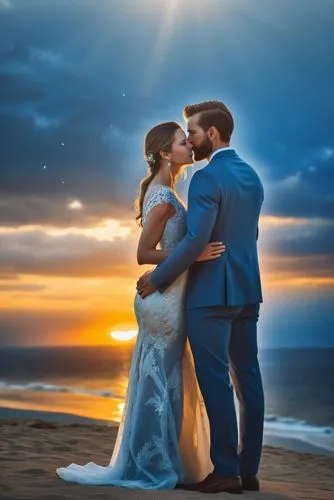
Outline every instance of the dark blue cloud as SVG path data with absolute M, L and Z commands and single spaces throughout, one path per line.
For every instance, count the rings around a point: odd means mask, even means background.
M 172 3 L 164 1 L 118 2 L 103 1 L 63 2 L 11 1 L 12 8 L 1 9 L 0 19 L 1 45 L 0 79 L 2 96 L 0 106 L 2 116 L 1 145 L 2 154 L 0 188 L 7 196 L 18 194 L 59 198 L 76 195 L 90 204 L 98 199 L 130 209 L 139 181 L 145 172 L 142 156 L 142 140 L 147 129 L 157 121 L 180 118 L 183 106 L 192 101 L 215 98 L 225 100 L 236 117 L 235 143 L 243 156 L 257 166 L 261 166 L 265 184 L 268 189 L 264 207 L 267 214 L 330 218 L 334 203 L 329 187 L 333 179 L 333 153 L 326 157 L 323 151 L 333 151 L 334 101 L 331 90 L 334 80 L 332 64 L 333 52 L 331 20 L 334 9 L 330 1 L 273 1 L 255 0 L 250 4 L 239 0 L 229 1 L 183 2 L 170 11 Z M 286 189 L 284 182 L 297 176 L 300 181 Z
M 56 195 L 60 187 L 40 177 L 39 165 L 48 161 L 67 181 L 71 191 L 74 180 L 85 195 L 87 183 L 93 182 L 93 196 L 105 196 L 106 182 L 120 180 L 116 187 L 133 192 L 142 172 L 141 141 L 147 127 L 156 121 L 180 117 L 183 105 L 194 100 L 214 97 L 226 100 L 235 113 L 237 122 L 236 140 L 240 148 L 266 166 L 267 179 L 281 179 L 308 167 L 307 159 L 315 148 L 333 147 L 333 100 L 331 90 L 334 78 L 330 62 L 333 55 L 332 32 L 330 19 L 334 9 L 331 2 L 323 0 L 317 3 L 303 0 L 267 2 L 260 0 L 247 4 L 240 0 L 228 1 L 184 2 L 169 15 L 166 1 L 118 2 L 102 1 L 64 2 L 12 1 L 12 9 L 2 9 L 0 23 L 2 44 L 0 73 L 3 95 L 1 106 L 4 130 L 1 147 L 3 151 L 1 190 L 36 192 Z M 330 206 L 320 202 L 332 172 L 332 165 L 327 176 L 317 170 L 312 177 L 315 213 L 327 216 Z M 119 148 L 119 136 L 109 137 L 109 145 L 104 141 L 110 123 L 124 134 L 127 147 Z M 309 182 L 305 179 L 305 195 L 300 198 L 303 213 Z M 300 211 L 297 202 L 288 206 L 290 211 L 299 215 Z M 276 211 L 280 209 L 278 202 L 266 206 Z M 66 143 L 66 153 L 58 146 L 62 140 Z

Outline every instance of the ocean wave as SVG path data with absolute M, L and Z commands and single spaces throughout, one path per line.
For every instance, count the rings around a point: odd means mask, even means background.
M 48 384 L 39 382 L 19 383 L 12 383 L 0 381 L 0 388 L 12 390 L 47 392 L 70 393 L 75 394 L 95 396 L 108 398 L 112 398 L 119 397 L 116 393 L 109 389 L 90 389 L 79 387 L 60 385 Z
M 281 417 L 273 415 L 265 415 L 265 428 L 267 432 L 274 431 L 276 435 L 278 431 L 285 434 L 290 432 L 295 433 L 297 432 L 302 433 L 308 433 L 317 434 L 330 435 L 334 436 L 334 428 L 328 426 L 324 427 L 315 425 L 303 420 L 298 420 L 291 417 Z
M 299 420 L 291 417 L 286 417 L 274 415 L 266 415 L 264 425 L 264 434 L 289 439 L 298 439 L 315 446 L 334 452 L 334 428 L 321 426 L 303 420 Z M 66 393 L 77 395 L 82 395 L 105 398 L 115 398 L 124 400 L 124 396 L 120 395 L 109 389 L 91 389 L 80 387 L 51 384 L 39 382 L 16 383 L 4 381 L 0 381 L 0 389 L 43 392 Z
M 333 452 L 334 452 L 334 428 L 327 426 L 319 426 L 303 420 L 299 420 L 289 417 L 281 417 L 273 415 L 266 415 L 264 425 L 264 434 L 289 439 L 297 439 L 314 446 L 320 448 Z

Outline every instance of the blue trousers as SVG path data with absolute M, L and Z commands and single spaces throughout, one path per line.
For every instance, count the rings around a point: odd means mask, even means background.
M 262 380 L 258 360 L 257 333 L 257 323 L 259 315 L 260 304 L 250 304 L 243 306 L 215 306 L 192 309 L 186 311 L 186 328 L 194 358 L 196 373 L 205 404 L 210 424 L 211 447 L 210 454 L 214 467 L 214 472 L 220 475 L 227 476 L 254 474 L 258 473 L 262 447 L 264 412 L 264 398 Z M 231 373 L 236 394 L 241 406 L 241 435 L 242 451 L 238 455 L 238 431 L 232 386 L 230 380 Z

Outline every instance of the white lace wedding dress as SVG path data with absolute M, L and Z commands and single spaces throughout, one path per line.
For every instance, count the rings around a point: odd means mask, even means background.
M 157 489 L 173 489 L 177 483 L 199 481 L 212 471 L 213 467 L 210 457 L 210 435 L 208 419 L 202 397 L 196 379 L 194 365 L 189 343 L 185 336 L 184 321 L 184 304 L 187 276 L 187 270 L 162 295 L 158 290 L 143 300 L 137 293 L 134 304 L 139 330 L 130 368 L 129 380 L 124 409 L 114 449 L 109 464 L 105 466 L 90 462 L 84 465 L 73 464 L 57 469 L 57 473 L 63 480 L 86 484 L 122 486 L 128 488 Z M 159 203 L 172 203 L 176 210 L 175 215 L 168 220 L 160 243 L 161 250 L 171 250 L 182 239 L 186 230 L 186 211 L 181 201 L 169 187 L 155 184 L 145 195 L 143 210 L 143 220 L 144 224 L 150 210 Z

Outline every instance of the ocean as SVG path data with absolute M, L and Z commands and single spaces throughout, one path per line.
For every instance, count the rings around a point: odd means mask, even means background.
M 128 345 L 117 347 L 106 346 L 90 347 L 0 347 L 0 407 L 21 410 L 31 410 L 55 412 L 55 421 L 59 412 L 101 421 L 119 422 L 123 409 L 132 350 Z M 266 407 L 265 428 L 265 442 L 285 447 L 291 447 L 291 441 L 295 440 L 308 446 L 307 451 L 327 452 L 334 455 L 334 348 L 326 349 L 291 349 L 261 350 L 259 356 L 264 386 Z

